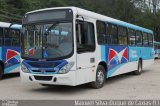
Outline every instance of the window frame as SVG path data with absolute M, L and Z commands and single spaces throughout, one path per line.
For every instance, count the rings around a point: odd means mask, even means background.
M 84 24 L 85 26 L 86 22 L 89 26 L 89 24 L 92 25 L 93 29 L 93 35 L 94 33 L 93 37 L 93 41 L 94 45 L 93 43 L 93 47 L 92 51 L 89 47 L 84 49 L 85 50 L 78 51 L 77 44 L 77 35 L 78 37 L 77 33 L 77 29 L 76 32 L 76 49 L 78 54 L 89 52 L 95 52 L 96 48 L 96 43 L 95 34 L 96 36 L 95 31 L 95 26 L 93 22 L 86 21 L 78 20 L 77 18 L 76 23 L 76 28 L 78 23 L 80 24 Z M 84 33 L 83 32 L 83 34 L 84 34 Z
M 100 21 L 100 20 L 98 20 L 96 21 L 96 29 L 97 29 L 96 35 L 97 34 L 97 42 L 98 42 L 98 45 L 106 45 L 107 44 L 107 45 L 119 45 L 119 42 L 118 42 L 118 25 L 117 24 L 114 24 L 109 22 Z M 104 38 L 104 41 L 102 43 L 99 42 L 99 39 L 98 36 L 99 34 L 98 34 L 97 22 L 101 22 L 105 24 L 105 33 L 103 38 Z M 110 33 L 108 34 L 107 28 L 108 28 L 107 25 L 111 25 L 111 28 L 112 28 Z M 106 36 L 109 36 L 110 39 L 111 39 L 110 42 L 107 42 L 105 38 L 106 38 Z M 112 40 L 112 38 L 116 38 L 116 43 L 115 42 L 113 43 L 113 41 L 115 41 L 115 40 Z M 113 33 L 116 33 L 116 34 L 113 34 Z M 116 32 L 113 31 L 116 31 Z M 113 28 L 113 27 L 115 27 Z M 116 29 L 116 30 L 115 30 Z
M 106 21 L 102 21 L 98 20 L 96 22 L 97 33 L 96 31 L 97 37 L 98 46 L 99 45 L 112 45 L 127 46 L 137 46 L 141 47 L 146 46 L 144 47 L 151 46 L 153 46 L 153 35 L 152 33 L 148 33 L 143 31 L 144 30 L 139 30 L 135 28 L 131 28 L 126 26 L 116 24 L 111 22 Z M 105 31 L 105 33 L 106 31 L 105 36 L 109 36 L 107 37 L 111 39 L 110 40 L 106 40 L 106 37 L 102 37 L 104 38 L 104 42 L 100 43 L 98 37 L 98 33 L 97 22 L 102 22 L 106 24 Z M 126 30 L 126 34 L 125 37 L 127 37 L 126 40 L 126 44 L 120 44 L 120 36 L 119 29 L 120 27 L 124 28 Z M 144 45 L 144 33 L 147 33 L 148 45 Z M 134 39 L 135 37 L 134 44 L 131 44 L 131 39 L 130 41 L 131 35 L 131 33 L 134 34 Z M 152 44 L 150 46 L 149 44 L 149 36 L 151 36 L 152 38 Z M 117 29 L 115 31 L 116 34 L 113 34 L 112 28 L 113 25 L 114 27 L 113 29 Z M 115 40 L 111 40 L 114 38 L 118 38 Z M 112 30 L 109 33 L 108 29 Z M 111 26 L 111 28 L 107 28 L 109 27 L 110 24 Z M 137 37 L 139 36 L 140 38 Z M 133 32 L 130 32 L 131 31 Z M 115 42 L 116 41 L 116 44 Z
M 2 31 L 1 35 L 2 33 L 2 36 L 0 36 L 1 40 L 1 42 L 0 46 L 3 46 L 4 44 L 4 28 L 2 27 L 0 27 L 1 32 Z
M 128 45 L 131 46 L 135 46 L 136 44 L 136 30 L 129 28 L 128 29 Z M 134 39 L 134 44 L 131 44 L 130 41 L 130 35 L 129 30 L 132 30 L 133 31 L 135 40 Z
M 137 30 L 135 31 L 136 33 L 136 37 L 135 42 L 135 46 L 143 46 L 143 36 L 142 31 Z M 141 45 L 137 45 L 137 34 L 138 32 L 142 35 L 140 36 L 141 38 Z
M 119 25 L 115 24 L 109 22 L 106 22 L 106 37 L 108 35 L 110 39 L 110 43 L 106 43 L 109 45 L 119 45 L 118 34 L 118 26 Z M 110 30 L 111 30 L 108 34 L 107 30 L 109 29 L 107 29 L 109 26 L 110 24 Z M 115 40 L 116 37 L 117 42 L 116 43 L 112 41 L 116 41 Z M 112 39 L 113 37 L 114 39 L 114 40 Z M 108 25 L 108 26 L 107 27 L 107 25 Z M 115 31 L 116 31 L 116 32 L 115 33 Z
M 13 31 L 13 30 L 15 31 L 18 32 L 18 37 L 15 37 L 15 36 L 13 37 L 13 34 L 11 34 L 12 38 L 18 38 L 18 45 L 14 45 L 12 44 L 12 46 L 14 46 L 14 47 L 20 47 L 20 44 L 21 42 L 20 41 L 21 38 L 20 38 L 21 36 L 20 36 L 21 33 L 19 29 L 11 29 L 10 31 Z M 10 33 L 12 33 L 10 32 Z M 17 35 L 16 36 L 17 36 Z
M 4 46 L 12 46 L 10 41 L 10 45 L 6 45 L 6 41 L 7 43 L 6 38 L 10 38 L 10 29 L 8 28 L 4 28 Z M 6 29 L 8 31 L 6 35 Z
M 153 34 L 149 33 L 147 34 L 148 36 L 148 45 L 149 47 L 153 47 L 153 41 L 154 37 L 153 39 Z M 149 40 L 150 42 L 150 40 L 150 36 L 152 39 L 152 44 L 151 46 Z
M 118 32 L 118 25 L 114 24 L 111 23 L 112 27 L 112 30 L 114 26 L 114 30 L 116 27 L 116 31 L 115 29 L 116 33 L 117 34 L 110 35 L 111 40 L 111 45 L 119 45 L 119 41 Z M 113 44 L 112 40 L 113 42 L 112 38 L 114 37 L 115 39 L 116 37 L 117 42 L 116 43 L 114 42 Z M 110 32 L 113 33 L 113 31 Z M 111 37 L 112 35 L 113 37 Z M 115 33 L 115 32 L 114 32 L 114 33 Z
M 3 43 L 4 41 L 3 45 L 5 46 L 14 47 L 20 47 L 20 45 L 21 41 L 20 43 L 21 37 L 20 39 L 21 35 L 20 37 L 21 33 L 19 29 L 9 28 L 4 28 L 4 32 L 3 30 L 4 34 L 4 38 Z M 18 31 L 19 33 L 18 38 L 19 40 L 18 41 L 18 45 L 13 45 L 11 41 L 10 44 L 11 45 L 6 45 L 6 41 L 7 43 L 6 38 L 10 39 L 13 38 L 11 39 L 16 38 L 18 37 L 14 37 L 13 36 L 12 31 Z M 5 30 L 9 30 L 8 31 L 7 35 L 8 34 L 6 37 L 6 33 Z
M 102 45 L 106 44 L 106 40 L 104 39 L 103 38 L 103 42 L 99 42 L 99 37 L 101 37 L 105 38 L 107 30 L 106 32 L 106 22 L 98 20 L 96 22 L 96 27 L 97 31 L 96 35 L 97 33 L 97 41 L 99 45 Z M 99 31 L 98 25 L 98 23 L 103 23 L 104 25 L 104 34 L 103 37 L 101 33 L 99 36 L 99 32 L 98 29 Z
M 128 31 L 127 27 L 121 26 L 119 24 L 118 29 L 118 45 L 123 46 L 127 46 L 128 44 Z M 120 36 L 126 37 L 126 44 L 120 44 Z M 126 35 L 120 35 L 120 28 L 124 30 L 122 31 L 126 30 Z M 123 33 L 124 33 L 124 32 L 123 31 Z
M 148 47 L 149 45 L 149 39 L 148 33 L 144 32 L 142 33 L 143 35 L 143 45 L 144 47 Z M 144 45 L 144 38 L 146 34 L 147 40 L 148 45 L 147 43 L 147 45 Z

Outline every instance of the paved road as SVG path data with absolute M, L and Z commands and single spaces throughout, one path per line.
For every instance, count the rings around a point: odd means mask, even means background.
M 144 69 L 143 73 L 139 76 L 135 76 L 130 74 L 122 75 L 112 78 L 108 79 L 105 84 L 105 86 L 101 89 L 93 89 L 87 85 L 83 85 L 75 87 L 62 86 L 44 87 L 40 85 L 36 84 L 35 85 L 31 84 L 22 84 L 20 81 L 19 75 L 18 74 L 10 75 L 6 75 L 4 79 L 0 82 L 0 99 L 25 100 L 60 100 L 81 99 L 160 99 L 160 60 L 157 60 L 153 65 Z

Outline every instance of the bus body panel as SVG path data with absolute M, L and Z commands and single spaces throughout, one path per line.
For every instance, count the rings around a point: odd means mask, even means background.
M 143 67 L 147 67 L 145 66 L 153 64 L 153 48 L 149 47 L 139 47 L 123 46 L 114 46 L 104 45 L 106 46 L 101 46 L 101 57 L 103 61 L 104 59 L 107 64 L 106 76 L 107 78 L 110 77 L 121 74 L 129 72 L 136 70 L 137 70 L 138 64 L 139 59 L 141 58 L 143 63 Z
M 9 73 L 16 72 L 19 70 L 15 69 L 20 66 L 20 47 L 2 47 L 2 56 L 3 54 L 2 60 L 4 64 L 5 69 L 4 70 L 4 74 Z
M 94 62 L 91 62 L 91 59 L 95 59 L 93 60 L 96 61 L 97 60 L 94 51 L 93 53 L 89 53 L 77 54 L 77 68 L 76 73 L 77 77 L 76 75 L 77 81 L 78 86 L 80 84 L 82 84 L 94 81 L 95 80 L 96 70 L 96 63 Z
M 107 65 L 106 74 L 107 79 L 108 77 L 112 77 L 116 71 L 118 71 L 119 68 L 126 64 L 127 64 L 129 59 L 128 54 L 128 47 L 126 46 L 114 46 L 104 45 L 106 46 L 102 46 L 101 51 L 101 56 L 103 61 L 104 59 Z M 123 73 L 125 73 L 127 72 L 123 70 Z
M 20 68 L 21 72 L 20 70 L 21 81 L 27 83 L 27 82 L 30 83 L 38 83 L 43 84 L 60 85 L 66 85 L 75 86 L 77 82 L 76 73 L 77 73 L 76 70 L 76 55 L 74 54 L 73 53 L 72 57 L 71 57 L 67 59 L 61 60 L 45 61 L 36 61 L 21 59 L 23 65 L 24 63 L 25 65 L 29 71 L 29 73 L 24 73 Z M 68 73 L 64 74 L 58 74 L 59 70 L 68 63 L 71 63 L 69 62 L 74 62 L 74 64 L 70 71 Z M 48 80 L 44 78 L 45 76 L 50 77 L 52 78 Z M 35 77 L 38 76 L 39 76 L 39 78 Z M 53 80 L 56 78 L 56 81 Z M 38 79 L 41 78 L 43 79 Z M 31 76 L 31 80 L 30 78 Z
M 48 75 L 44 74 L 43 75 L 37 74 L 25 73 L 22 71 L 20 71 L 20 76 L 24 78 L 21 78 L 21 81 L 25 83 L 38 83 L 43 84 L 58 85 L 66 85 L 75 86 L 76 84 L 76 80 L 75 75 L 76 77 L 76 71 L 71 71 L 66 74 L 52 74 Z M 50 81 L 38 80 L 35 79 L 35 76 L 40 76 L 42 78 L 46 76 L 48 77 L 52 77 Z M 55 77 L 56 79 L 57 77 L 57 81 L 55 82 L 53 81 Z M 32 81 L 28 78 L 31 77 L 32 79 Z

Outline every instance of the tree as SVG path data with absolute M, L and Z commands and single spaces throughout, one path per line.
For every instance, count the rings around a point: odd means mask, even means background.
M 51 7 L 66 6 L 74 6 L 86 9 L 92 11 L 118 19 L 124 21 L 141 26 L 155 30 L 156 36 L 156 40 L 157 38 L 160 42 L 160 38 L 158 38 L 160 35 L 159 29 L 160 13 L 159 9 L 160 5 L 160 0 L 97 0 L 50 0 L 4 0 L 0 0 L 0 21 L 8 21 L 8 20 L 12 22 L 16 21 L 18 21 L 13 18 L 19 18 L 21 19 L 22 17 L 26 12 L 38 9 Z M 9 17 L 11 19 L 9 19 L 5 17 Z

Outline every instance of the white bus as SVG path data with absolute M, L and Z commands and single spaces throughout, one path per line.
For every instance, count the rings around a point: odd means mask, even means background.
M 131 72 L 133 71 L 136 74 L 141 74 L 142 68 L 153 63 L 154 59 L 153 58 L 154 49 L 153 51 L 153 33 L 151 30 L 144 28 L 102 15 L 89 11 L 75 7 L 58 7 L 56 8 L 52 8 L 42 9 L 26 13 L 23 19 L 23 26 L 22 30 L 23 35 L 21 41 L 22 45 L 21 46 L 21 69 L 20 73 L 22 82 L 29 82 L 38 83 L 44 85 L 67 85 L 74 86 L 86 83 L 90 83 L 95 88 L 100 88 L 104 85 L 106 78 L 112 77 L 121 74 Z

